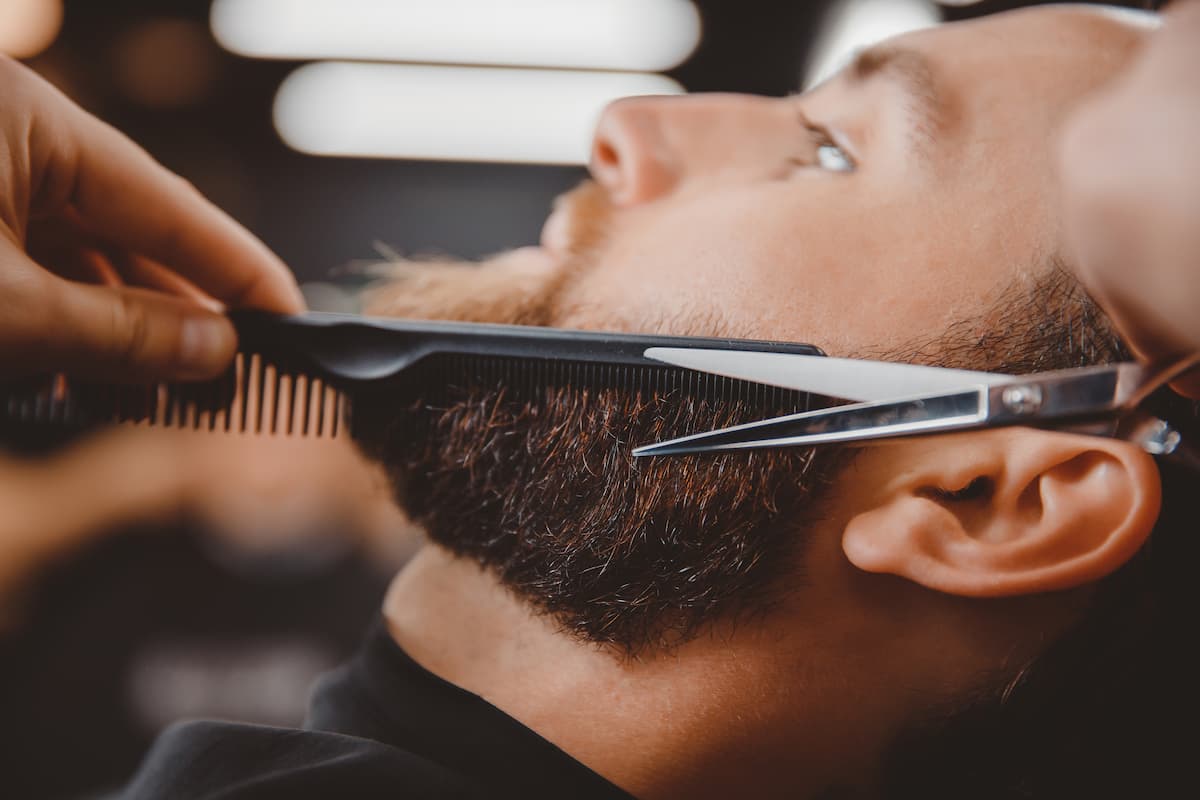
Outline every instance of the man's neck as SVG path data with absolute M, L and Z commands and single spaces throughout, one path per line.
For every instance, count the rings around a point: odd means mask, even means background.
M 863 731 L 855 704 L 838 691 L 813 691 L 804 704 L 804 726 L 795 726 L 795 696 L 763 698 L 765 687 L 789 684 L 798 693 L 827 670 L 814 660 L 811 671 L 781 680 L 778 671 L 787 667 L 756 655 L 771 652 L 779 640 L 766 633 L 760 648 L 738 631 L 737 647 L 727 636 L 702 637 L 675 653 L 630 661 L 563 634 L 550 618 L 536 614 L 499 584 L 493 575 L 434 546 L 426 546 L 394 580 L 384 605 L 391 635 L 409 655 L 433 673 L 481 697 L 621 787 L 639 797 L 728 797 L 753 785 L 764 788 L 755 794 L 768 797 L 772 785 L 792 796 L 811 796 L 838 782 L 837 775 L 863 768 L 877 753 L 879 731 Z M 765 706 L 792 706 L 792 714 L 773 719 L 744 711 Z

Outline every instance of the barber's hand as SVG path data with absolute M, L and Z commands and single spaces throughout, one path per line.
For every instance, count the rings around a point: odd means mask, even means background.
M 1157 360 L 1200 350 L 1200 0 L 1171 5 L 1163 29 L 1153 34 L 1148 45 L 1126 74 L 1079 111 L 1069 125 L 1060 152 L 1068 236 L 1085 284 L 1142 358 Z M 1200 379 L 1188 377 L 1175 388 L 1200 398 Z
M 379 466 L 369 463 L 349 441 L 339 439 L 240 435 L 214 436 L 209 432 L 140 426 L 119 426 L 84 439 L 49 456 L 17 459 L 0 452 L 0 635 L 21 620 L 20 599 L 53 567 L 90 543 L 144 524 L 172 530 L 171 521 L 184 519 L 213 537 L 213 542 L 239 553 L 261 554 L 287 550 L 312 552 L 318 540 L 357 547 L 387 569 L 397 569 L 418 541 L 413 528 L 392 500 L 389 483 Z
M 0 451 L 0 575 L 0 635 L 10 628 L 19 616 L 13 602 L 36 582 L 46 568 L 106 533 L 119 532 L 124 524 L 167 520 L 180 511 L 181 500 L 192 466 L 186 457 L 181 458 L 180 437 L 173 431 L 145 428 L 120 428 L 100 434 L 51 457 L 35 460 L 10 458 Z
M 222 371 L 236 350 L 235 331 L 220 313 L 222 306 L 244 306 L 285 313 L 302 310 L 301 296 L 287 268 L 250 234 L 119 132 L 85 112 L 24 66 L 0 56 L 0 378 L 19 373 L 59 371 L 110 378 L 208 378 Z

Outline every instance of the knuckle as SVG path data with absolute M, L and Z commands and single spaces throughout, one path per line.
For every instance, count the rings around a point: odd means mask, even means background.
M 151 332 L 149 316 L 144 306 L 131 296 L 121 292 L 113 306 L 112 329 L 110 340 L 112 344 L 111 355 L 120 366 L 129 367 L 140 365 L 147 355 Z

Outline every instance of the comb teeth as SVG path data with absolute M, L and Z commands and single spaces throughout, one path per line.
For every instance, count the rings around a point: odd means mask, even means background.
M 203 383 L 126 386 L 80 383 L 60 377 L 0 386 L 0 441 L 38 438 L 36 432 L 54 429 L 80 430 L 114 422 L 139 423 L 175 428 L 271 435 L 371 439 L 396 422 L 398 410 L 417 400 L 427 404 L 451 403 L 472 388 L 502 387 L 507 400 L 539 402 L 553 396 L 552 391 L 570 388 L 588 392 L 615 389 L 648 397 L 711 402 L 736 402 L 763 417 L 810 410 L 814 398 L 805 393 L 659 364 L 634 365 L 594 362 L 452 354 L 430 356 L 394 378 L 354 385 L 353 396 L 307 373 L 253 353 L 239 353 L 230 369 L 220 378 Z
M 343 416 L 349 412 L 349 397 L 322 380 L 300 372 L 282 369 L 257 354 L 239 353 L 230 369 L 221 377 L 208 382 L 121 386 L 70 381 L 62 376 L 0 386 L 0 429 L 51 426 L 84 429 L 110 423 L 141 423 L 172 428 L 274 435 L 336 437 L 344 434 Z
M 614 390 L 651 398 L 708 403 L 731 402 L 740 404 L 750 413 L 766 417 L 811 410 L 816 396 L 797 391 L 660 364 L 635 365 L 594 362 L 451 354 L 439 354 L 409 368 L 400 379 L 355 388 L 353 415 L 348 416 L 352 437 L 361 444 L 369 444 L 396 424 L 398 410 L 417 402 L 427 406 L 444 406 L 462 399 L 473 389 L 502 388 L 506 401 L 541 403 L 554 397 L 556 390 L 569 389 L 587 392 Z
M 613 389 L 655 397 L 681 396 L 714 401 L 740 402 L 752 408 L 767 410 L 782 409 L 809 410 L 812 395 L 798 391 L 661 364 L 636 365 L 595 362 L 552 360 L 536 360 L 487 356 L 446 354 L 422 362 L 405 375 L 406 382 L 417 387 L 421 398 L 443 400 L 446 392 L 454 393 L 465 387 L 504 387 L 507 397 L 516 400 L 537 400 L 550 388 L 576 388 L 590 390 Z

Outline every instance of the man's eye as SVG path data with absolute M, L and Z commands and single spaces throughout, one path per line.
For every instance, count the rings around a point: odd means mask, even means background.
M 854 161 L 838 145 L 828 142 L 818 146 L 816 152 L 816 164 L 823 169 L 833 172 L 853 172 L 855 168 Z
M 854 160 L 834 139 L 828 130 L 822 126 L 813 122 L 800 111 L 799 120 L 808 140 L 809 154 L 804 159 L 809 167 L 815 167 L 830 172 L 848 173 L 855 171 L 857 166 Z

